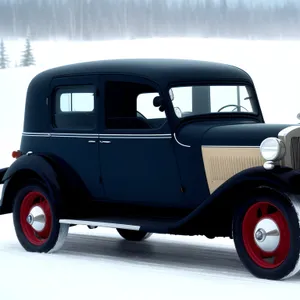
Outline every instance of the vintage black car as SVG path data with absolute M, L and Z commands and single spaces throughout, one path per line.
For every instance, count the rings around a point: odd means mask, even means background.
M 27 91 L 23 131 L 20 149 L 11 154 L 16 159 L 10 167 L 1 170 L 2 196 L 0 202 L 2 214 L 13 213 L 14 225 L 19 242 L 29 252 L 52 252 L 60 249 L 68 233 L 69 226 L 86 225 L 92 228 L 104 226 L 115 228 L 124 239 L 132 241 L 142 241 L 152 233 L 182 235 L 203 235 L 209 238 L 220 237 L 233 237 L 238 255 L 247 269 L 257 277 L 276 280 L 292 276 L 299 271 L 300 237 L 299 215 L 300 211 L 300 126 L 265 124 L 253 81 L 246 72 L 236 67 L 218 63 L 176 59 L 119 59 L 82 63 L 55 68 L 41 73 L 32 80 Z

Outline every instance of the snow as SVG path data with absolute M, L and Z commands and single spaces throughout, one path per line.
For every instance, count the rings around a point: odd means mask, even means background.
M 32 299 L 36 297 L 43 299 L 91 299 L 95 298 L 110 299 L 241 299 L 265 298 L 276 299 L 292 296 L 296 297 L 300 291 L 300 274 L 286 281 L 275 282 L 256 279 L 245 269 L 239 260 L 231 240 L 222 238 L 213 240 L 209 240 L 203 237 L 183 237 L 163 235 L 152 235 L 147 241 L 138 243 L 123 241 L 114 229 L 101 228 L 90 230 L 81 226 L 71 228 L 69 236 L 62 250 L 54 254 L 36 254 L 25 252 L 18 242 L 15 234 L 11 215 L 0 216 L 0 299 Z M 298 75 L 300 42 L 281 42 L 190 39 L 160 39 L 154 40 L 114 41 L 106 42 L 83 42 L 49 41 L 32 43 L 37 66 L 26 68 L 12 68 L 0 71 L 0 136 L 2 141 L 0 151 L 0 167 L 8 166 L 12 163 L 11 152 L 18 149 L 21 137 L 26 90 L 31 79 L 42 70 L 59 65 L 81 61 L 126 57 L 145 57 L 188 58 L 223 62 L 233 64 L 246 70 L 253 77 L 266 121 L 270 123 L 297 123 L 296 115 L 300 110 Z M 24 41 L 8 41 L 6 45 L 12 64 L 19 59 Z
M 31 299 L 33 290 L 35 295 L 43 294 L 43 299 L 53 299 L 55 294 L 60 300 L 65 298 L 74 299 L 92 298 L 96 295 L 105 299 L 157 299 L 184 298 L 195 299 L 205 295 L 205 299 L 213 299 L 220 295 L 231 300 L 239 292 L 235 292 L 238 284 L 238 290 L 247 289 L 247 298 L 267 290 L 270 297 L 278 295 L 283 285 L 289 284 L 288 295 L 296 291 L 296 281 L 276 284 L 264 281 L 253 280 L 242 267 L 234 251 L 230 245 L 214 242 L 207 243 L 204 238 L 188 238 L 184 239 L 153 235 L 147 242 L 139 243 L 131 243 L 123 241 L 113 230 L 97 229 L 89 232 L 83 228 L 73 229 L 66 242 L 64 247 L 59 253 L 50 255 L 42 254 L 32 254 L 23 251 L 15 238 L 10 215 L 0 218 L 0 226 L 6 229 L 0 232 L 1 273 L 0 278 L 2 284 L 1 293 L 4 299 L 19 299 L 22 293 L 22 299 Z M 213 288 L 217 283 L 218 289 Z
M 0 265 L 1 299 L 31 299 L 35 295 L 42 295 L 42 299 L 91 299 L 96 298 L 113 299 L 197 299 L 201 297 L 208 299 L 250 299 L 267 296 L 271 299 L 278 299 L 282 297 L 296 296 L 299 291 L 299 285 L 300 277 L 297 275 L 289 280 L 282 282 L 259 280 L 249 275 L 240 262 L 230 240 L 225 239 L 209 240 L 202 237 L 180 237 L 160 235 L 152 235 L 147 241 L 139 243 L 127 242 L 121 239 L 114 229 L 96 229 L 90 230 L 83 227 L 71 228 L 67 241 L 60 252 L 53 254 L 33 254 L 24 251 L 18 243 L 13 230 L 12 217 L 9 215 L 0 217 Z

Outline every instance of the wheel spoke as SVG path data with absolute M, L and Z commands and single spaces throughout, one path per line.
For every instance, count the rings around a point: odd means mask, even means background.
M 258 218 L 260 219 L 267 216 L 269 213 L 268 208 L 269 210 L 269 204 L 265 203 L 262 203 L 259 207 L 258 211 L 260 212 L 260 216 Z

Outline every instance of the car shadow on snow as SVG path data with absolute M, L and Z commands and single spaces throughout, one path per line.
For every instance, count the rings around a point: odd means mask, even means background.
M 237 277 L 252 281 L 254 279 L 265 282 L 266 280 L 257 279 L 248 272 L 239 259 L 235 249 L 230 247 L 219 247 L 215 244 L 209 245 L 209 243 L 201 244 L 201 240 L 198 245 L 165 240 L 160 240 L 150 237 L 148 240 L 140 242 L 133 242 L 127 241 L 119 237 L 108 237 L 95 235 L 71 234 L 70 233 L 63 247 L 57 254 L 62 253 L 74 256 L 85 256 L 97 258 L 104 257 L 115 262 L 120 261 L 127 262 L 133 264 L 142 264 L 150 266 L 159 266 L 197 272 L 201 274 L 220 275 L 225 275 L 236 279 Z M 299 273 L 283 282 L 286 283 L 299 282 L 300 278 L 300 271 Z
M 183 270 L 190 270 L 200 272 L 211 272 L 219 274 L 224 273 L 228 275 L 246 277 L 250 276 L 241 263 L 236 253 L 235 249 L 219 248 L 215 245 L 210 246 L 199 243 L 199 245 L 183 243 L 171 241 L 163 241 L 155 239 L 151 239 L 140 242 L 130 242 L 117 237 L 106 237 L 94 235 L 68 234 L 69 235 L 63 247 L 58 253 L 64 253 L 68 255 L 96 257 L 104 257 L 117 261 L 124 261 L 135 264 L 144 264 L 152 266 L 154 265 L 175 268 L 179 268 Z
M 57 256 L 64 255 L 72 257 L 84 257 L 91 258 L 96 260 L 105 258 L 109 261 L 129 263 L 135 265 L 155 266 L 194 272 L 215 277 L 225 275 L 233 279 L 240 278 L 247 281 L 256 280 L 245 268 L 240 261 L 238 255 L 233 247 L 219 247 L 212 242 L 211 245 L 205 241 L 204 245 L 200 239 L 199 244 L 175 241 L 156 239 L 155 235 L 148 240 L 140 242 L 130 242 L 125 240 L 118 236 L 107 236 L 78 234 L 69 233 L 68 237 L 62 249 L 52 255 Z M 8 243 L 3 250 L 7 251 L 9 249 L 10 253 L 17 253 L 26 251 L 15 240 L 12 244 Z M 300 280 L 300 273 L 284 281 L 284 283 L 298 283 Z M 38 255 L 35 253 L 28 253 L 27 251 L 26 255 Z

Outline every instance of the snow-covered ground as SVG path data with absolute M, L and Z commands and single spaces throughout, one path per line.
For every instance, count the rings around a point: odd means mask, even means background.
M 200 237 L 180 237 L 153 235 L 147 241 L 139 243 L 123 241 L 113 229 L 99 229 L 89 230 L 84 227 L 72 228 L 64 247 L 60 252 L 53 254 L 34 254 L 25 252 L 19 244 L 14 234 L 11 216 L 2 216 L 0 220 L 0 265 L 1 299 L 9 300 L 30 299 L 35 296 L 46 300 L 61 299 L 146 299 L 222 299 L 277 299 L 297 297 L 300 290 L 300 276 L 297 275 L 291 279 L 283 282 L 276 282 L 254 279 L 244 268 L 240 262 L 230 240 L 224 239 L 210 240 Z
M 141 243 L 124 242 L 113 229 L 102 229 L 90 230 L 85 227 L 76 227 L 71 229 L 67 242 L 59 253 L 48 255 L 33 254 L 23 251 L 16 238 L 12 222 L 12 215 L 0 216 L 0 299 L 7 300 L 32 299 L 38 297 L 42 299 L 157 299 L 258 299 L 280 299 L 284 297 L 297 297 L 300 290 L 300 274 L 284 282 L 274 282 L 259 280 L 251 276 L 239 261 L 231 240 L 225 239 L 208 240 L 201 237 L 181 237 L 153 235 L 149 240 Z M 98 42 L 71 42 L 61 41 L 37 42 L 32 44 L 37 67 L 0 70 L 0 168 L 12 163 L 11 152 L 18 149 L 22 130 L 26 89 L 31 79 L 39 72 L 50 67 L 81 61 L 126 57 L 146 57 L 187 58 L 225 62 L 244 68 L 254 79 L 266 121 L 270 123 L 297 123 L 296 115 L 300 110 L 299 78 L 298 73 L 300 65 L 300 42 L 282 42 L 178 39 L 162 39 L 158 40 L 145 40 Z M 24 41 L 7 41 L 6 46 L 12 65 L 19 61 Z

